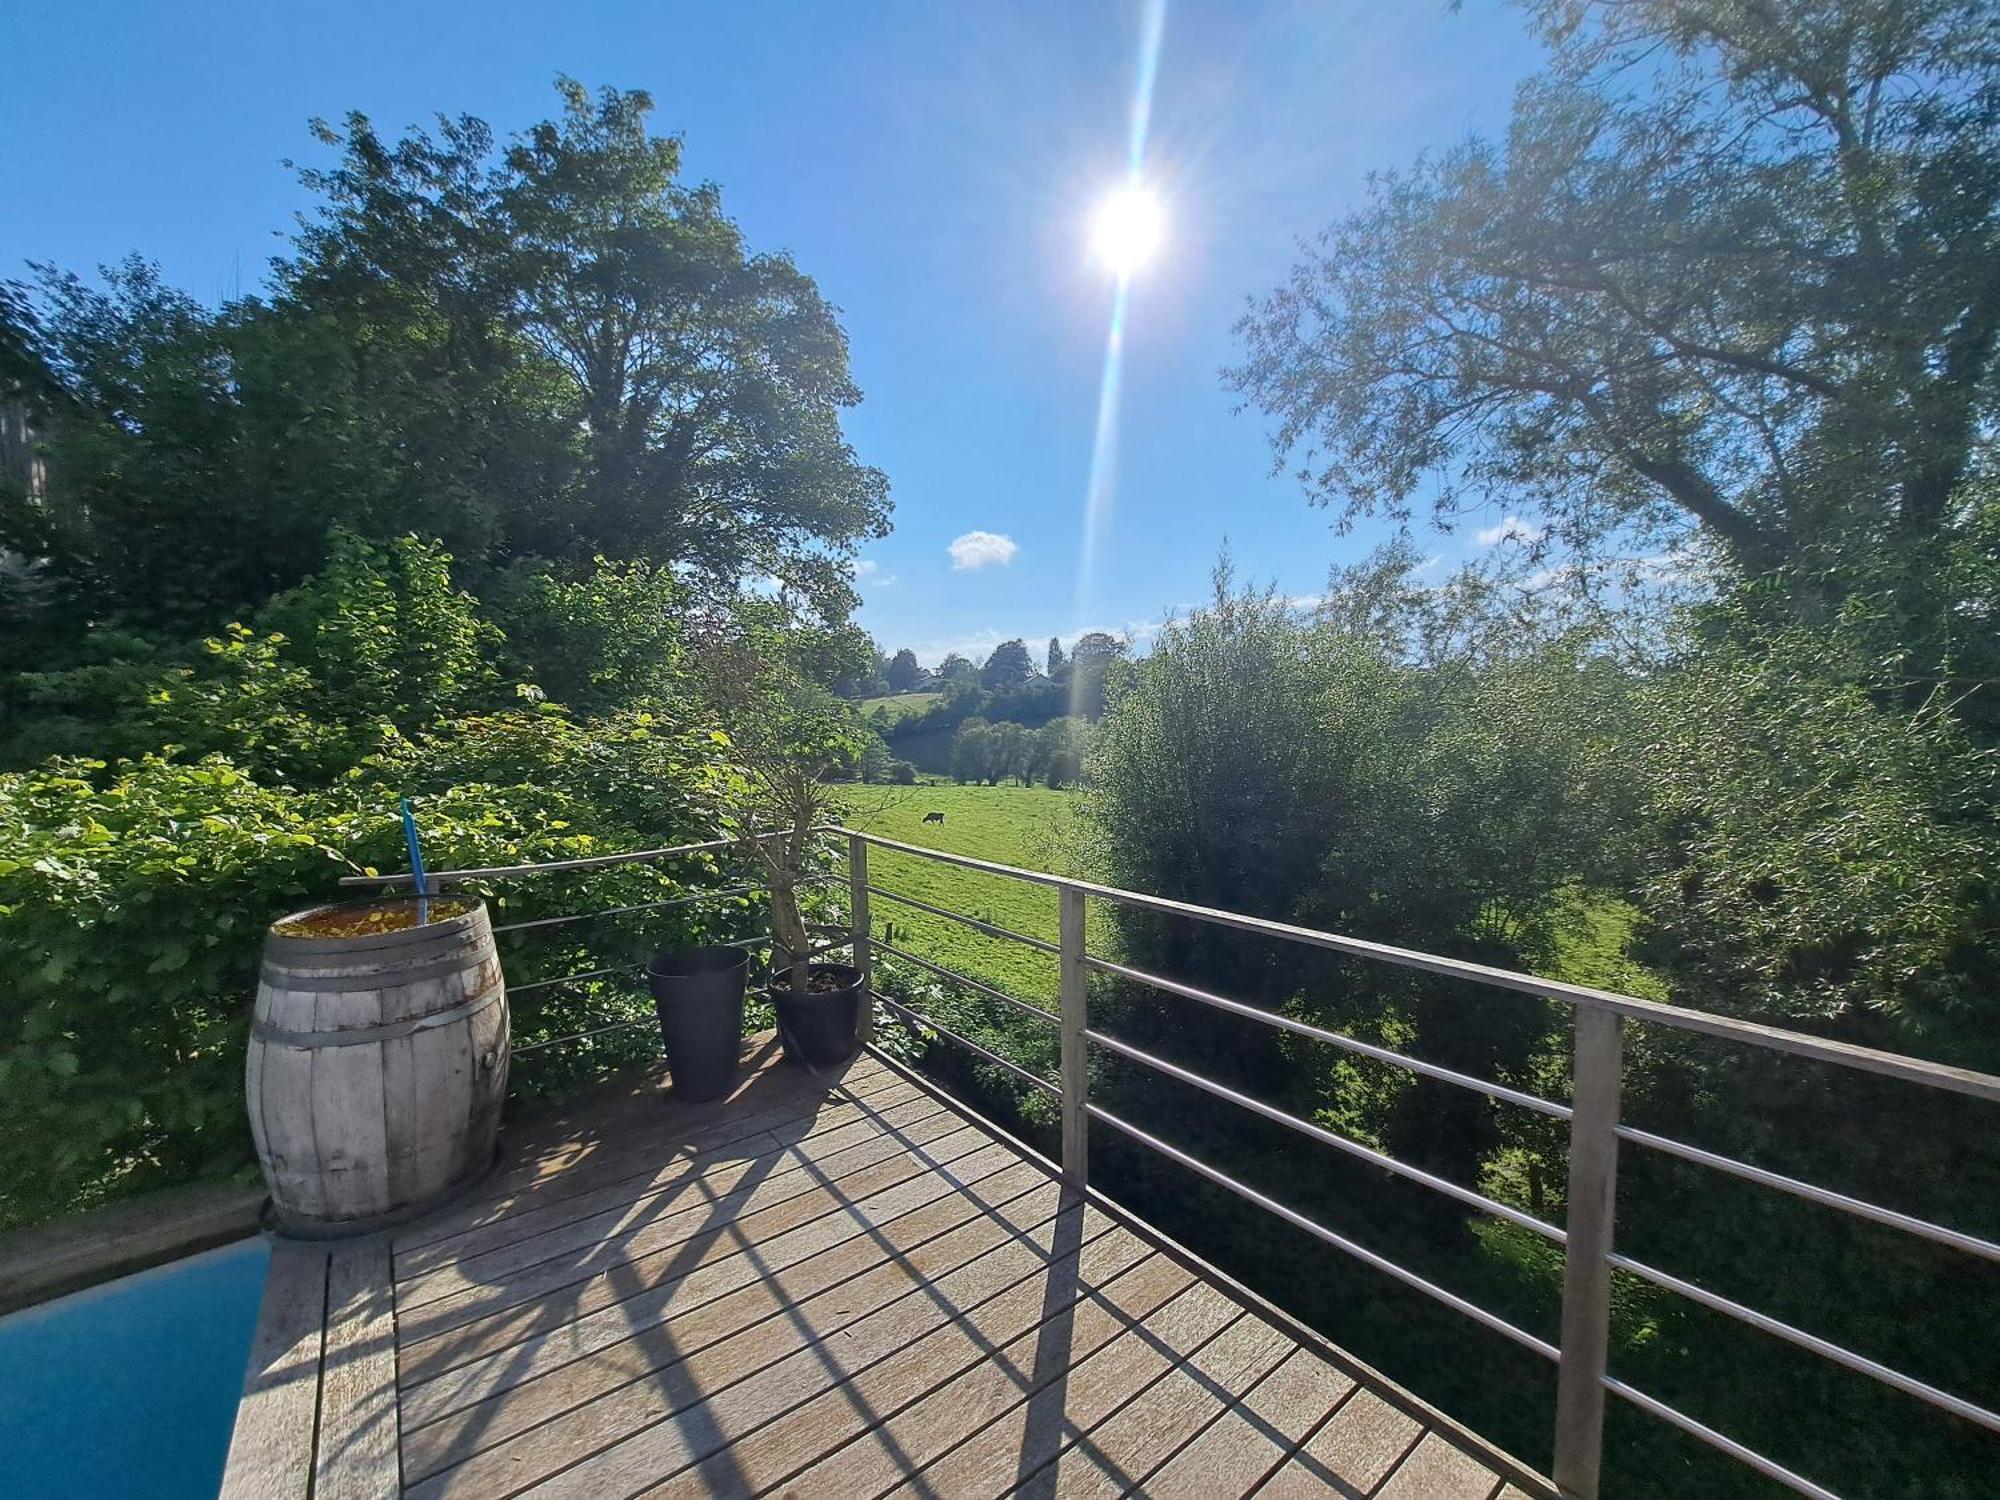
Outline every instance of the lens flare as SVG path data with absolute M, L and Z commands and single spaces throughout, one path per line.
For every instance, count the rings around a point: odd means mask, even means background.
M 1107 198 L 1097 213 L 1091 242 L 1098 260 L 1120 278 L 1130 275 L 1150 262 L 1158 251 L 1164 232 L 1164 213 L 1156 193 L 1136 183 L 1119 188 Z
M 1127 313 L 1134 273 L 1157 253 L 1165 228 L 1165 215 L 1157 196 L 1145 185 L 1145 156 L 1165 15 L 1165 0 L 1146 0 L 1141 19 L 1136 79 L 1128 123 L 1128 146 L 1125 181 L 1101 206 L 1093 231 L 1093 250 L 1115 278 L 1098 398 L 1093 448 L 1085 501 L 1075 595 L 1076 630 L 1090 629 L 1091 589 L 1099 541 L 1109 517 L 1116 476 L 1118 423 Z M 1081 711 L 1082 673 L 1073 674 L 1071 714 Z

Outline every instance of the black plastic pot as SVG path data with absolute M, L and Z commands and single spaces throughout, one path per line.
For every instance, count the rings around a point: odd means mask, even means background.
M 675 1096 L 689 1102 L 712 1100 L 726 1094 L 736 1077 L 743 1035 L 748 953 L 740 948 L 704 947 L 657 954 L 645 971 L 659 1020 Z
M 836 964 L 811 964 L 809 976 L 835 976 L 840 982 L 837 989 L 795 995 L 786 983 L 786 971 L 780 969 L 768 991 L 776 1012 L 778 1029 L 786 1058 L 816 1072 L 836 1067 L 852 1058 L 857 1050 L 863 993 L 861 974 L 851 966 Z

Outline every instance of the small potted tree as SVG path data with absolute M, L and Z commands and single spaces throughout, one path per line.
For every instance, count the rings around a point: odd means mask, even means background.
M 864 999 L 861 972 L 850 964 L 815 961 L 815 931 L 802 910 L 801 893 L 813 871 L 818 829 L 839 815 L 838 796 L 827 778 L 855 767 L 867 739 L 858 711 L 824 687 L 853 645 L 856 633 L 801 627 L 775 603 L 742 606 L 727 628 L 710 636 L 699 656 L 714 705 L 745 774 L 745 825 L 751 859 L 764 875 L 769 890 L 772 944 L 770 994 L 786 1056 L 811 1070 L 846 1062 L 856 1049 Z

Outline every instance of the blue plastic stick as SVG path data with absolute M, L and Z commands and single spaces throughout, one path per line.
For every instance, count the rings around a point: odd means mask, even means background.
M 414 884 L 418 897 L 420 925 L 427 925 L 429 885 L 422 857 L 418 832 L 409 798 L 400 798 L 400 809 Z

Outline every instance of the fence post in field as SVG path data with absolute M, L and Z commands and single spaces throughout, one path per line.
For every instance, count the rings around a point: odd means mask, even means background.
M 1575 1011 L 1571 1134 L 1553 1476 L 1562 1495 L 1578 1500 L 1596 1500 L 1599 1491 L 1609 1334 L 1610 1254 L 1615 1217 L 1617 1136 L 1622 1080 L 1622 1018 L 1608 1010 L 1582 1005 Z
M 867 844 L 860 835 L 851 833 L 847 836 L 850 873 L 851 960 L 861 979 L 861 1011 L 858 1028 L 858 1039 L 864 1046 L 873 1040 L 875 1006 L 872 983 L 869 900 L 867 866 Z
M 1060 886 L 1060 1064 L 1063 1172 L 1067 1183 L 1080 1190 L 1087 1183 L 1087 1097 L 1086 1006 L 1087 984 L 1084 892 L 1070 884 Z

